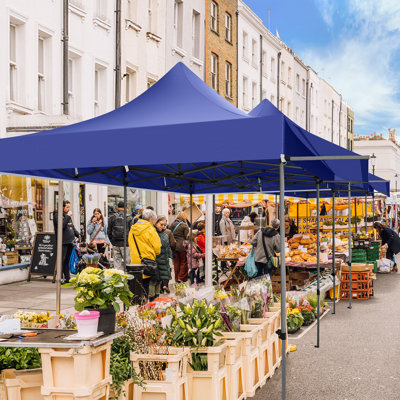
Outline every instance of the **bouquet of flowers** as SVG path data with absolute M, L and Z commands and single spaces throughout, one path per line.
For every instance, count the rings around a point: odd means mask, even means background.
M 315 321 L 315 317 L 314 308 L 310 305 L 307 306 L 305 305 L 301 306 L 299 306 L 298 309 L 300 310 L 304 320 L 304 324 L 305 326 L 309 325 L 313 322 Z
M 294 333 L 303 325 L 304 321 L 302 314 L 299 308 L 288 308 L 287 311 L 287 321 L 288 333 Z
M 49 312 L 36 313 L 34 312 L 24 312 L 20 310 L 13 315 L 13 318 L 17 318 L 20 319 L 22 328 L 23 327 L 34 328 L 48 328 L 48 322 L 51 318 L 51 316 Z

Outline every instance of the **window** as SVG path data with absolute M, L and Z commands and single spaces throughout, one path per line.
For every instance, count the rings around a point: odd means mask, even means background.
M 246 32 L 244 31 L 243 30 L 243 34 L 242 55 L 243 59 L 248 60 L 248 36 Z
M 264 49 L 262 52 L 262 60 L 263 74 L 266 75 L 267 75 L 267 53 Z
M 274 78 L 275 76 L 275 58 L 273 57 L 271 57 L 271 77 Z
M 215 31 L 213 32 L 218 32 L 218 5 L 215 1 L 211 1 L 211 30 Z
M 127 0 L 128 4 L 128 18 L 132 21 L 136 21 L 137 19 L 137 0 Z
M 304 110 L 302 110 L 301 115 L 301 124 L 303 124 L 305 120 L 305 114 Z
M 256 98 L 256 92 L 257 86 L 256 82 L 252 82 L 252 108 L 255 108 L 257 99 Z
M 243 94 L 242 92 L 243 98 L 243 108 L 248 109 L 248 95 L 247 97 L 248 91 L 248 79 L 245 77 L 243 77 Z
M 270 98 L 271 103 L 275 105 L 275 96 L 273 95 L 271 95 Z
M 255 67 L 257 67 L 257 44 L 256 40 L 252 39 L 252 65 Z
M 297 93 L 300 93 L 300 78 L 299 74 L 296 74 L 296 89 Z
M 302 95 L 305 96 L 306 94 L 306 84 L 305 79 L 302 79 Z
M 231 98 L 232 98 L 232 78 L 231 80 L 232 74 L 232 64 L 228 62 L 226 62 L 225 67 L 225 93 L 226 97 Z
M 281 64 L 281 80 L 285 82 L 285 63 L 282 59 Z
M 84 9 L 83 2 L 83 0 L 70 0 L 70 3 L 77 7 L 81 9 Z
M 218 57 L 215 53 L 211 53 L 211 85 L 212 89 L 218 91 Z
M 291 80 L 292 76 L 292 71 L 291 67 L 288 67 L 288 85 L 291 85 L 292 83 L 292 78 Z
M 299 107 L 296 107 L 295 120 L 298 121 L 299 119 Z
M 197 11 L 193 10 L 192 23 L 192 40 L 193 48 L 192 53 L 193 51 L 193 56 L 199 59 L 200 57 L 200 15 Z
M 15 101 L 17 100 L 17 60 L 16 37 L 16 31 L 17 29 L 15 25 L 11 24 L 10 26 L 9 61 L 9 71 L 10 75 L 9 79 L 9 94 L 10 100 Z
M 94 15 L 94 17 L 102 20 L 108 22 L 107 1 L 108 0 L 96 0 Z
M 310 132 L 313 132 L 314 130 L 314 117 L 315 116 L 311 115 L 310 130 Z
M 125 78 L 125 101 L 126 103 L 130 101 L 134 98 L 136 97 L 136 72 L 133 70 L 129 68 L 126 69 Z
M 105 97 L 106 85 L 106 69 L 103 65 L 95 64 L 94 81 L 94 115 L 97 116 L 103 114 L 105 111 L 105 103 L 104 103 L 106 96 Z
M 264 89 L 262 92 L 262 100 L 266 99 L 267 97 L 267 93 Z
M 288 101 L 287 104 L 287 115 L 290 119 L 291 113 L 291 102 Z
M 44 38 L 39 36 L 38 41 L 38 111 L 44 111 L 45 105 L 45 70 L 44 66 L 45 60 L 44 61 L 45 53 L 44 47 L 45 47 L 44 41 L 45 42 Z
M 182 48 L 183 34 L 183 2 L 180 0 L 175 0 L 174 5 L 174 25 L 175 43 L 178 47 Z M 193 11 L 193 25 L 194 23 L 195 15 L 195 11 Z M 194 36 L 194 25 L 193 28 L 192 36 Z
M 315 95 L 316 108 L 318 108 L 318 90 L 316 90 Z
M 225 15 L 225 40 L 229 42 L 230 44 L 232 41 L 232 18 L 230 14 L 226 12 Z

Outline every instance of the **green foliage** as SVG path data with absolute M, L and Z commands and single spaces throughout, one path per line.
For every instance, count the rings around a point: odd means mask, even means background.
M 122 337 L 114 340 L 114 341 L 111 347 L 110 366 L 110 373 L 112 377 L 112 381 L 111 388 L 114 392 L 114 396 L 109 398 L 109 400 L 117 400 L 124 391 L 123 385 L 126 380 L 133 378 L 134 383 L 142 387 L 145 385 L 142 378 L 134 369 L 130 360 L 130 345 L 128 340 L 126 337 Z
M 0 347 L 0 371 L 4 369 L 15 369 L 19 370 L 28 369 L 41 368 L 41 358 L 37 348 L 22 348 L 4 347 Z
M 65 287 L 72 286 L 77 292 L 75 299 L 75 310 L 81 311 L 88 307 L 101 309 L 113 307 L 118 314 L 121 308 L 117 302 L 118 297 L 128 308 L 130 304 L 129 298 L 133 296 L 128 285 L 128 280 L 133 278 L 133 276 L 125 274 L 121 271 L 114 269 L 103 269 L 87 267 L 68 283 L 62 286 Z
M 294 332 L 297 330 L 303 325 L 304 321 L 302 314 L 298 308 L 293 309 L 293 310 L 289 308 L 287 311 L 287 322 L 288 332 Z
M 216 336 L 222 336 L 221 332 L 222 322 L 219 311 L 219 305 L 210 305 L 203 299 L 200 304 L 196 299 L 191 305 L 179 303 L 178 312 L 171 308 L 172 320 L 170 325 L 167 329 L 167 339 L 170 344 L 176 346 L 187 346 L 197 348 L 217 345 Z M 196 355 L 192 359 L 192 368 L 202 368 L 199 370 L 206 370 L 204 358 Z
M 4 239 L 4 243 L 10 248 L 16 245 L 16 239 L 15 241 L 16 236 L 16 232 L 13 226 L 13 219 L 10 218 L 12 217 L 8 217 L 6 223 L 6 235 Z

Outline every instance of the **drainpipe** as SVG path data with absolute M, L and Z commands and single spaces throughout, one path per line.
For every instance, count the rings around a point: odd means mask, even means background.
M 68 34 L 68 22 L 69 4 L 69 0 L 63 0 L 63 29 L 62 33 L 63 53 L 63 100 L 62 104 L 63 108 L 63 114 L 67 115 L 69 114 L 68 93 L 68 50 L 69 46 L 68 43 L 69 39 Z
M 263 45 L 262 34 L 260 34 L 260 103 L 262 100 L 263 84 L 262 80 L 263 74 Z
M 310 130 L 309 117 L 309 100 L 310 96 L 309 89 L 309 79 L 307 79 L 306 82 L 306 130 L 308 131 Z
M 334 135 L 333 128 L 334 112 L 334 101 L 332 98 L 332 102 L 331 119 L 331 140 L 333 144 L 334 142 Z
M 279 99 L 280 93 L 280 66 L 281 52 L 278 52 L 277 57 L 277 107 L 280 111 L 280 97 Z
M 235 15 L 236 13 L 236 53 L 237 51 L 236 58 L 236 73 L 237 77 L 236 86 L 236 106 L 238 106 L 239 92 L 239 53 L 238 49 L 239 29 L 239 10 L 236 10 Z
M 121 0 L 116 0 L 115 5 L 115 24 L 116 28 L 115 45 L 115 110 L 121 106 Z
M 339 118 L 339 146 L 341 146 L 341 121 L 342 105 L 342 95 L 340 95 L 340 101 Z

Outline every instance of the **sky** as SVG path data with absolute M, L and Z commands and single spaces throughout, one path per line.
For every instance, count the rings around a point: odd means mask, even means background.
M 317 71 L 319 75 L 333 85 L 355 112 L 355 134 L 366 135 L 376 132 L 387 136 L 388 128 L 397 128 L 396 134 L 400 135 L 400 76 L 398 72 L 400 64 L 400 0 L 243 0 L 262 19 L 267 27 L 270 19 L 270 31 L 275 34 L 277 29 L 281 39 L 307 64 Z M 271 9 L 269 19 L 267 9 Z

